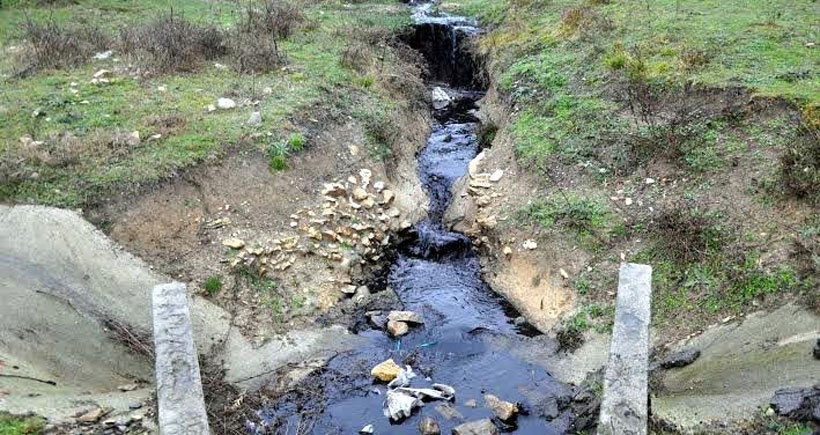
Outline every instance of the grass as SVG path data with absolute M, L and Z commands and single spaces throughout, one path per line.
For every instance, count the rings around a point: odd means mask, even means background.
M 87 207 L 110 195 L 159 182 L 179 171 L 225 153 L 229 147 L 240 143 L 264 151 L 269 147 L 266 135 L 252 135 L 242 126 L 253 111 L 260 111 L 266 127 L 289 145 L 289 152 L 298 152 L 306 147 L 308 138 L 289 121 L 308 111 L 315 116 L 397 106 L 380 83 L 363 89 L 354 83 L 359 73 L 339 62 L 349 43 L 347 29 L 367 25 L 392 30 L 408 22 L 408 10 L 376 1 L 352 6 L 317 4 L 303 9 L 311 25 L 297 30 L 278 45 L 287 60 L 287 68 L 248 76 L 216 65 L 224 60 L 209 61 L 196 70 L 182 74 L 140 74 L 123 59 L 92 60 L 75 67 L 40 72 L 27 78 L 13 79 L 0 89 L 0 200 L 70 207 Z M 167 11 L 166 1 L 150 1 L 124 4 L 113 0 L 90 0 L 77 4 L 69 3 L 55 8 L 11 7 L 0 9 L 0 46 L 20 45 L 15 28 L 27 15 L 36 21 L 52 17 L 56 22 L 83 21 L 97 26 L 112 35 L 124 27 L 146 22 Z M 231 26 L 241 18 L 241 11 L 233 10 L 229 3 L 194 0 L 174 7 L 190 21 Z M 60 151 L 65 137 L 74 138 L 88 148 L 62 159 Z M 137 131 L 142 141 L 130 146 L 113 146 L 110 137 Z M 230 97 L 238 103 L 237 109 L 208 112 L 207 107 L 221 97 Z M 185 120 L 173 128 L 162 128 L 153 123 L 159 113 Z M 108 83 L 91 84 L 92 75 L 101 68 L 114 71 Z M 14 66 L 9 58 L 0 62 L 0 74 L 8 76 Z M 271 169 L 283 170 L 288 164 L 277 157 Z
M 204 283 L 203 286 L 208 295 L 212 297 L 216 295 L 221 290 L 223 285 L 221 277 L 218 275 L 212 275 L 207 278 Z
M 565 196 L 557 194 L 545 199 L 535 201 L 520 212 L 521 216 L 542 226 L 548 228 L 558 225 L 574 229 L 580 232 L 589 231 L 602 227 L 608 224 L 609 213 L 605 204 L 601 201 L 583 196 L 571 195 Z
M 45 424 L 43 419 L 38 417 L 23 417 L 15 416 L 5 413 L 0 413 L 0 435 L 36 435 L 41 434 Z

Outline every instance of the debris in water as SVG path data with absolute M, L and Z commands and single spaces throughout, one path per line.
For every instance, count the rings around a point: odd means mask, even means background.
M 384 415 L 394 421 L 398 421 L 410 417 L 414 408 L 421 407 L 423 404 L 421 400 L 402 391 L 394 390 L 389 390 L 384 403 Z
M 401 387 L 396 389 L 396 391 L 400 391 L 420 399 L 445 400 L 453 400 L 455 391 L 451 386 L 440 384 L 436 384 L 445 389 L 443 390 L 432 388 L 411 388 Z
M 390 382 L 396 379 L 403 371 L 392 359 L 388 359 L 372 368 L 371 373 L 374 377 L 384 382 Z
M 374 426 L 371 424 L 369 424 L 365 426 L 358 432 L 361 434 L 373 434 L 374 432 Z
M 401 369 L 394 379 L 388 383 L 388 388 L 392 389 L 402 387 L 406 387 L 410 385 L 410 380 L 416 376 L 412 369 L 410 366 L 406 366 L 406 369 Z

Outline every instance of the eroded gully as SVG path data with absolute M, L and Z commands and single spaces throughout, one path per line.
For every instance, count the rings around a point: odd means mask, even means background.
M 469 239 L 461 234 L 449 231 L 442 225 L 442 218 L 450 202 L 452 184 L 467 172 L 469 162 L 479 151 L 476 136 L 479 121 L 472 115 L 476 100 L 482 96 L 475 63 L 460 46 L 479 30 L 468 19 L 433 14 L 428 5 L 416 6 L 414 31 L 406 42 L 423 53 L 430 63 L 431 77 L 454 99 L 445 109 L 434 110 L 435 122 L 425 148 L 418 155 L 418 175 L 429 196 L 429 217 L 413 225 L 408 242 L 398 248 L 397 258 L 390 268 L 388 282 L 399 298 L 401 306 L 394 308 L 418 312 L 425 320 L 424 326 L 412 328 L 408 335 L 394 340 L 379 328 L 359 330 L 358 334 L 368 340 L 365 347 L 335 357 L 321 370 L 300 383 L 298 387 L 260 412 L 262 424 L 251 425 L 251 431 L 275 433 L 355 434 L 370 424 L 374 434 L 419 434 L 418 422 L 425 417 L 434 417 L 445 435 L 461 423 L 495 417 L 483 398 L 488 392 L 508 402 L 520 404 L 521 413 L 506 423 L 496 418 L 492 421 L 499 431 L 513 431 L 519 434 L 559 434 L 567 432 L 573 419 L 569 404 L 574 394 L 573 388 L 555 380 L 543 366 L 520 359 L 496 345 L 500 338 L 509 346 L 531 346 L 528 336 L 511 321 L 517 314 L 482 281 L 479 260 Z M 410 365 L 418 376 L 411 380 L 411 387 L 429 388 L 432 383 L 444 383 L 456 389 L 453 401 L 428 401 L 409 417 L 395 422 L 383 414 L 383 407 L 388 387 L 375 381 L 370 374 L 371 367 L 389 358 L 403 366 Z

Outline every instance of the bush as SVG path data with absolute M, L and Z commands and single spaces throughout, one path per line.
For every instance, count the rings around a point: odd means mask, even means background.
M 725 242 L 725 237 L 716 225 L 716 219 L 699 210 L 692 210 L 685 204 L 674 204 L 665 209 L 655 222 L 655 230 L 659 238 L 663 243 L 663 249 L 671 259 L 684 264 L 702 261 L 712 252 L 718 251 Z
M 276 38 L 245 32 L 240 32 L 231 36 L 230 41 L 230 48 L 233 66 L 237 72 L 251 74 L 268 72 L 277 69 L 286 63 L 285 56 L 280 52 Z
M 797 138 L 792 143 L 781 157 L 780 162 L 780 177 L 787 190 L 799 198 L 805 199 L 816 205 L 820 203 L 820 130 L 804 125 L 800 130 Z
M 199 25 L 186 20 L 182 13 L 176 13 L 172 10 L 148 23 L 139 27 L 127 28 L 121 31 L 120 38 L 121 48 L 123 52 L 146 60 L 152 67 L 161 72 L 185 72 L 195 70 L 202 62 L 213 60 L 226 54 L 228 50 L 224 33 L 219 27 L 208 25 Z
M 261 8 L 256 8 L 253 4 L 249 4 L 245 11 L 245 18 L 239 26 L 240 32 L 255 35 L 269 35 L 276 39 L 286 38 L 290 36 L 300 25 L 306 21 L 306 17 L 298 5 L 289 1 L 273 0 L 266 0 Z
M 22 26 L 22 38 L 29 42 L 29 47 L 24 53 L 21 75 L 26 75 L 40 69 L 57 68 L 71 68 L 89 60 L 95 52 L 107 49 L 111 43 L 111 39 L 99 28 L 86 25 L 82 26 L 75 26 L 58 23 L 52 19 L 39 24 L 28 17 Z
M 286 157 L 282 155 L 275 155 L 270 157 L 269 164 L 270 169 L 275 172 L 287 170 L 288 168 Z

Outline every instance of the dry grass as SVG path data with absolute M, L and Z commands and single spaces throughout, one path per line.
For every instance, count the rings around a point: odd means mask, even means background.
M 705 260 L 710 252 L 722 245 L 722 235 L 715 227 L 716 223 L 714 218 L 701 211 L 692 209 L 684 203 L 675 203 L 665 209 L 655 221 L 654 230 L 659 239 L 665 241 L 664 246 L 666 254 L 672 259 L 682 264 L 686 264 Z
M 98 27 L 87 25 L 77 26 L 66 24 L 60 24 L 52 19 L 42 22 L 37 22 L 28 18 L 23 22 L 21 30 L 22 36 L 29 43 L 19 60 L 20 66 L 19 76 L 26 76 L 45 69 L 52 69 L 69 68 L 83 63 L 89 60 L 95 52 L 106 49 L 111 43 L 111 39 Z
M 288 38 L 299 26 L 307 22 L 307 17 L 298 5 L 289 1 L 271 0 L 266 0 L 261 7 L 257 8 L 253 4 L 245 8 L 243 20 L 239 26 L 240 32 L 258 35 L 268 35 L 278 39 Z
M 122 52 L 143 60 L 158 72 L 185 72 L 192 71 L 199 67 L 203 62 L 216 59 L 226 54 L 228 50 L 223 30 L 217 26 L 196 24 L 186 19 L 183 14 L 171 10 L 146 24 L 121 30 L 120 37 L 120 47 Z
M 803 126 L 800 130 L 797 139 L 790 144 L 780 160 L 780 174 L 782 182 L 788 191 L 797 197 L 806 200 L 815 205 L 820 205 L 820 129 L 816 129 L 809 126 Z

